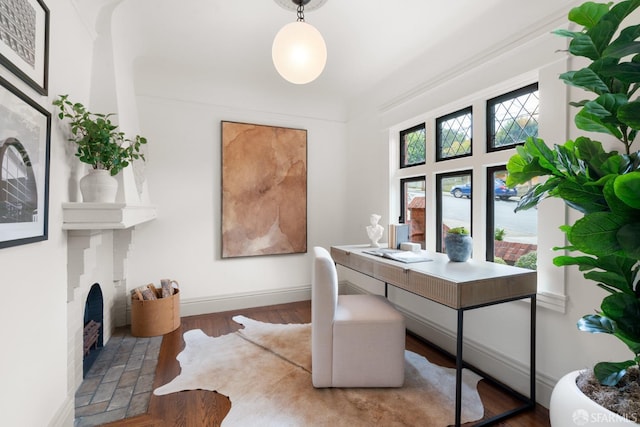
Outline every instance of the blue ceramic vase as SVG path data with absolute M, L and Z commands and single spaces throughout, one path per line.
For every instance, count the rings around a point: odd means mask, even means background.
M 470 235 L 449 233 L 445 237 L 445 244 L 446 252 L 450 260 L 456 262 L 465 262 L 470 258 L 472 251 L 472 239 Z

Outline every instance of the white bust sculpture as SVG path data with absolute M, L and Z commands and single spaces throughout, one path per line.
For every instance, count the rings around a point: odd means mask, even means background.
M 378 243 L 382 236 L 384 229 L 378 222 L 380 220 L 381 216 L 377 214 L 371 214 L 370 219 L 370 225 L 366 227 L 367 233 L 369 238 L 371 242 L 371 247 L 375 247 L 377 248 L 381 246 Z

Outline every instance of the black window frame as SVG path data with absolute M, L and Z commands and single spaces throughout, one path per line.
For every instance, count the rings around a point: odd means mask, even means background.
M 399 148 L 400 153 L 399 158 L 400 163 L 399 168 L 402 169 L 426 164 L 426 123 L 423 122 L 410 128 L 400 131 L 399 135 L 400 139 Z M 406 157 L 405 154 L 405 136 L 421 129 L 424 131 L 425 139 L 425 145 L 424 149 L 425 157 L 423 161 L 421 162 L 409 164 L 405 164 Z
M 464 170 L 439 173 L 435 175 L 436 197 L 436 219 L 435 223 L 436 227 L 436 252 L 442 252 L 443 242 L 443 225 L 442 210 L 443 206 L 442 197 L 443 199 L 442 190 L 442 180 L 445 178 L 449 178 L 459 176 L 469 176 L 472 190 L 473 188 L 473 169 L 468 169 Z M 471 226 L 473 223 L 473 197 L 471 197 L 469 201 L 470 205 L 470 233 L 473 234 L 473 229 Z
M 424 181 L 426 187 L 426 175 L 421 175 L 423 176 L 418 176 L 403 178 L 400 179 L 400 215 L 398 219 L 398 223 L 404 224 L 406 220 L 405 213 L 406 213 L 405 196 L 405 185 L 410 182 Z M 426 197 L 426 188 L 425 190 L 425 199 Z
M 436 162 L 446 161 L 459 158 L 468 157 L 473 156 L 473 107 L 470 106 L 436 118 L 436 142 L 435 146 L 436 152 Z M 459 116 L 465 115 L 470 114 L 470 149 L 468 153 L 447 157 L 442 157 L 442 140 L 441 123 Z
M 486 261 L 494 262 L 495 258 L 495 188 L 494 181 L 496 172 L 503 171 L 507 172 L 507 168 L 506 165 L 487 166 L 486 173 L 486 198 L 485 202 L 486 208 L 486 222 L 485 226 L 486 234 L 486 252 L 485 257 Z
M 514 148 L 515 147 L 524 144 L 524 141 L 517 143 L 507 145 L 503 145 L 498 147 L 494 146 L 495 136 L 496 130 L 495 130 L 494 107 L 495 105 L 510 99 L 516 98 L 523 95 L 539 91 L 539 86 L 538 82 L 536 82 L 487 100 L 485 113 L 486 119 L 486 148 L 487 152 L 495 152 Z

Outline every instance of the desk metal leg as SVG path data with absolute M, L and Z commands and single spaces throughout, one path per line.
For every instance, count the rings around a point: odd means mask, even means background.
M 528 398 L 522 396 L 522 400 L 526 401 L 525 405 L 505 412 L 479 422 L 474 426 L 481 426 L 493 424 L 499 420 L 506 418 L 521 412 L 535 407 L 536 401 L 536 301 L 536 295 L 531 295 L 530 320 L 530 390 Z M 463 324 L 464 320 L 463 316 L 464 310 L 458 308 L 457 329 L 456 368 L 456 392 L 455 415 L 455 427 L 461 426 L 462 390 L 463 350 Z
M 461 425 L 462 391 L 462 380 L 463 358 L 463 310 L 458 308 L 457 329 L 457 338 L 456 361 L 456 392 L 455 415 L 455 426 L 457 427 Z
M 476 427 L 478 426 L 493 425 L 498 421 L 512 416 L 525 411 L 534 409 L 536 404 L 536 308 L 536 294 L 530 296 L 531 301 L 530 314 L 530 388 L 529 397 L 523 396 L 518 393 L 516 393 L 525 404 L 521 406 L 497 415 L 475 424 Z

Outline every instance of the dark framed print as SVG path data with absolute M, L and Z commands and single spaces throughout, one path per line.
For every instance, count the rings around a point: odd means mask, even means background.
M 48 238 L 49 155 L 50 151 L 51 114 L 0 76 L 0 248 L 42 241 Z
M 223 121 L 221 125 L 222 143 L 222 258 L 283 254 L 303 253 L 307 251 L 307 130 L 254 124 Z
M 40 94 L 47 95 L 48 77 L 49 33 L 49 11 L 43 0 L 0 0 L 0 63 Z

